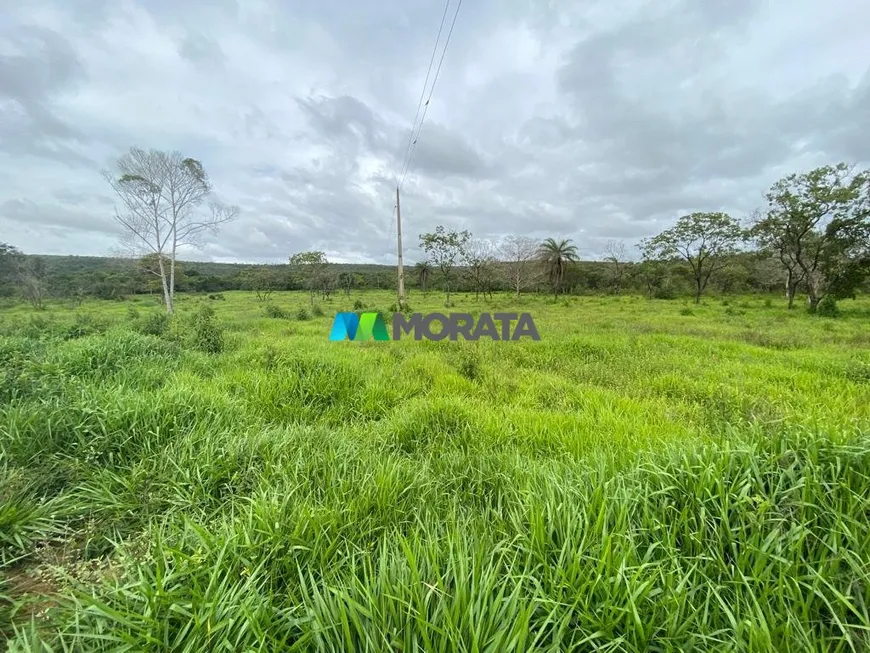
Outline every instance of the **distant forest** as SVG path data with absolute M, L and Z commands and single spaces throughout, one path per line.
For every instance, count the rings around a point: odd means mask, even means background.
M 160 294 L 160 279 L 143 260 L 80 256 L 23 255 L 37 263 L 46 298 L 79 298 L 90 297 L 121 300 L 129 295 Z M 692 274 L 688 265 L 675 262 L 665 265 L 647 266 L 640 262 L 619 262 L 618 268 L 613 262 L 578 261 L 565 270 L 564 292 L 574 294 L 630 293 L 647 295 L 652 298 L 668 299 L 692 295 Z M 300 290 L 306 288 L 306 278 L 296 274 L 290 264 L 265 265 L 178 261 L 176 288 L 179 292 L 213 293 L 232 290 Z M 756 252 L 735 254 L 728 266 L 710 280 L 709 291 L 720 294 L 785 292 L 780 265 L 772 257 Z M 362 290 L 397 290 L 397 268 L 385 265 L 329 263 L 330 275 L 335 280 L 329 292 L 337 294 Z M 422 281 L 414 265 L 406 265 L 405 272 L 407 290 L 441 290 L 442 280 L 437 269 L 431 270 Z M 467 269 L 458 265 L 450 286 L 457 292 L 475 292 L 475 282 Z M 548 280 L 542 276 L 530 283 L 527 292 L 548 293 L 550 288 Z M 494 275 L 490 290 L 510 292 L 510 282 L 500 275 Z M 12 297 L 17 293 L 17 286 L 12 278 L 0 284 L 0 296 Z M 865 283 L 862 291 L 870 292 Z

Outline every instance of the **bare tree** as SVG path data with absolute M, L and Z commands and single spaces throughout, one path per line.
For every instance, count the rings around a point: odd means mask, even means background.
M 214 195 L 212 185 L 201 163 L 195 159 L 183 157 L 180 153 L 141 149 L 134 147 L 118 159 L 115 171 L 103 171 L 104 177 L 122 201 L 123 209 L 115 212 L 115 219 L 125 230 L 124 242 L 130 249 L 142 254 L 154 254 L 156 258 L 167 312 L 171 314 L 174 308 L 176 254 L 179 247 L 184 245 L 199 246 L 202 235 L 216 232 L 219 225 L 235 219 L 239 213 L 239 207 L 224 205 L 214 200 L 208 201 L 208 213 L 199 208 Z
M 510 285 L 518 297 L 523 289 L 529 287 L 540 274 L 541 269 L 537 259 L 540 243 L 533 238 L 516 234 L 512 234 L 503 238 L 498 248 L 504 271 Z
M 495 248 L 492 242 L 486 239 L 472 239 L 466 245 L 462 252 L 462 260 L 475 291 L 475 298 L 478 299 L 482 292 L 485 298 L 491 293 L 495 275 L 495 267 L 496 263 Z
M 27 257 L 19 256 L 17 260 L 17 271 L 21 286 L 23 295 L 31 304 L 36 309 L 40 309 L 44 308 L 43 301 L 46 294 L 46 272 L 44 260 L 40 257 L 34 256 Z
M 625 264 L 628 260 L 627 250 L 625 245 L 622 241 L 610 240 L 606 243 L 604 251 L 605 255 L 605 260 L 611 264 L 612 278 L 615 292 L 620 293 L 622 286 L 622 282 L 624 274 Z

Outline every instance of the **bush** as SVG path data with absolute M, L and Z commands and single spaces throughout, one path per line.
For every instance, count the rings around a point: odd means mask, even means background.
M 266 316 L 270 318 L 282 319 L 286 319 L 290 317 L 289 313 L 280 307 L 276 305 L 272 304 L 268 304 L 264 310 Z
M 217 293 L 213 294 L 209 294 L 207 299 L 212 300 L 225 301 L 225 296 L 221 293 Z
M 835 299 L 830 296 L 825 296 L 819 303 L 817 309 L 817 314 L 823 317 L 835 318 L 839 316 L 840 312 Z
M 659 288 L 654 291 L 653 296 L 656 299 L 660 299 L 671 300 L 676 298 L 676 293 L 672 288 L 668 287 L 662 287 L 664 288 Z
M 766 298 L 764 302 L 764 307 L 767 308 L 771 308 L 773 304 L 772 299 L 770 298 Z
M 680 311 L 680 315 L 686 316 L 690 316 L 694 315 L 694 313 L 692 309 L 688 307 L 683 307 Z
M 151 312 L 142 319 L 139 323 L 137 329 L 141 334 L 156 336 L 162 336 L 166 331 L 169 325 L 169 315 L 164 312 Z
M 359 299 L 354 300 L 353 309 L 355 311 L 362 310 L 365 308 L 365 304 Z
M 312 309 L 312 313 L 314 317 L 321 317 L 325 314 L 323 310 L 319 304 L 315 304 Z
M 139 310 L 132 306 L 129 306 L 127 310 L 127 318 L 132 321 L 137 321 L 140 317 Z
M 307 310 L 303 306 L 297 310 L 296 315 L 296 319 L 300 321 L 305 321 L 310 319 L 310 315 Z
M 99 319 L 87 314 L 77 314 L 74 323 L 66 329 L 62 336 L 66 339 L 74 339 L 97 333 L 103 333 L 108 327 L 108 322 L 104 319 Z
M 223 349 L 224 343 L 223 334 L 223 330 L 217 323 L 214 318 L 214 309 L 207 305 L 203 305 L 197 314 L 194 321 L 194 346 L 201 351 L 208 353 L 220 353 Z

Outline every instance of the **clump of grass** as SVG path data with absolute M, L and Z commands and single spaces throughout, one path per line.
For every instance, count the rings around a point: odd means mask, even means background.
M 311 316 L 306 308 L 300 307 L 296 312 L 295 316 L 298 321 L 306 321 L 312 318 Z
M 684 307 L 680 309 L 680 315 L 685 316 L 693 316 L 694 312 L 691 308 L 687 307 Z
M 274 304 L 270 303 L 265 306 L 264 312 L 266 317 L 278 319 L 287 319 L 291 316 L 289 312 Z
M 320 304 L 314 304 L 311 312 L 314 318 L 315 317 L 322 317 L 324 316 L 324 312 Z
M 140 333 L 159 337 L 165 334 L 170 324 L 170 319 L 168 314 L 164 311 L 151 311 L 145 317 L 138 321 L 137 329 Z
M 360 299 L 356 299 L 354 302 L 353 306 L 353 310 L 356 311 L 360 311 L 365 309 L 365 304 Z
M 478 379 L 481 374 L 481 359 L 476 349 L 467 347 L 462 347 L 457 368 L 460 375 L 469 380 L 473 381 Z

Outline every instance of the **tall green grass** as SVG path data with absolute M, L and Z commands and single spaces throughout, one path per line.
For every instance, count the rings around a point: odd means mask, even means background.
M 534 314 L 542 342 L 451 342 L 330 343 L 326 339 L 334 311 L 350 309 L 352 298 L 323 305 L 325 316 L 289 320 L 308 297 L 277 293 L 270 312 L 246 293 L 227 293 L 223 302 L 181 297 L 179 316 L 159 328 L 144 299 L 135 313 L 116 303 L 85 304 L 76 316 L 59 307 L 38 316 L 18 308 L 0 324 L 0 613 L 10 650 L 245 651 L 861 651 L 870 644 L 870 439 L 870 384 L 866 302 L 844 303 L 836 321 L 765 305 L 763 298 L 739 300 L 740 314 L 712 302 L 681 316 L 679 302 L 616 298 L 494 300 L 476 303 L 458 296 L 456 310 L 526 309 Z M 415 310 L 444 310 L 435 294 L 414 298 Z M 365 306 L 388 306 L 390 296 L 366 295 Z

